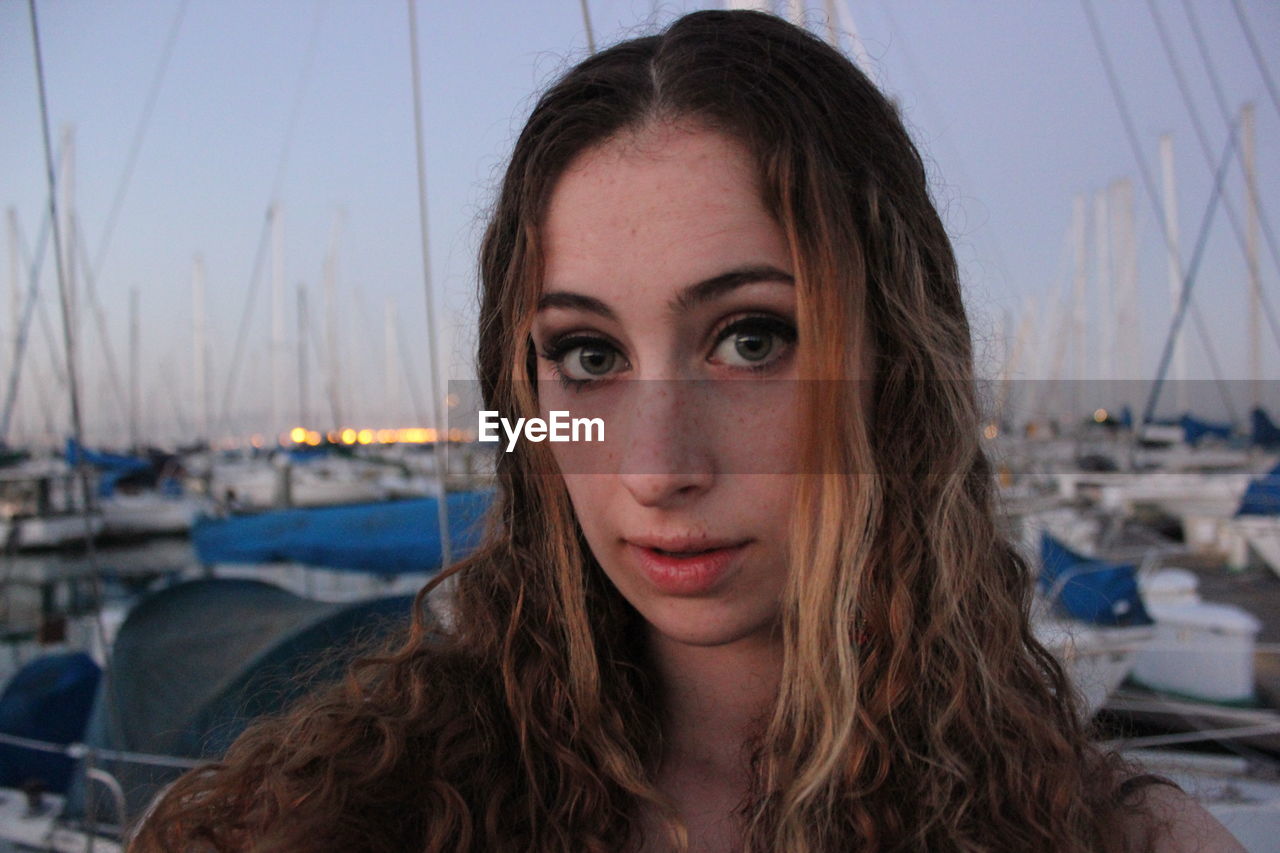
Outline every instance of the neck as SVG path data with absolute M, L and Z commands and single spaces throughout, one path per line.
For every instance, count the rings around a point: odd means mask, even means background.
M 663 687 L 664 763 L 693 761 L 737 777 L 746 775 L 745 741 L 758 731 L 776 696 L 782 667 L 782 643 L 776 635 L 746 638 L 729 644 L 709 647 L 684 644 L 653 633 L 650 639 L 650 651 Z

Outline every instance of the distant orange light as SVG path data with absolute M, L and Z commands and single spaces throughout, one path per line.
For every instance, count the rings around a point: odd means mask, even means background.
M 308 431 L 302 427 L 294 427 L 288 434 L 289 438 L 295 443 L 303 443 L 307 441 Z
M 1099 408 L 1094 412 L 1093 417 L 1094 421 L 1098 423 L 1103 423 L 1107 421 L 1108 417 L 1108 411 L 1104 408 Z
M 357 437 L 357 431 L 350 428 L 346 428 L 341 431 L 340 436 L 342 443 L 348 445 L 355 444 Z
M 362 445 L 368 445 L 374 440 L 374 432 L 370 429 L 361 429 L 357 435 L 357 441 Z

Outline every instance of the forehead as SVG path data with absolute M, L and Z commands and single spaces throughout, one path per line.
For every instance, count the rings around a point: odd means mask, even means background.
M 544 231 L 546 271 L 545 288 L 593 289 L 606 284 L 624 288 L 669 283 L 674 287 L 721 273 L 726 264 L 771 263 L 790 269 L 785 235 L 763 205 L 755 165 L 747 149 L 736 140 L 711 130 L 665 124 L 618 136 L 580 155 L 557 183 L 550 200 Z

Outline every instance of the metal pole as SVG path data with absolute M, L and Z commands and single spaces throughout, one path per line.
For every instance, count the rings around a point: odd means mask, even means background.
M 1260 316 L 1262 312 L 1262 300 L 1258 248 L 1259 226 L 1254 127 L 1254 108 L 1250 102 L 1241 107 L 1241 121 L 1243 166 L 1246 186 L 1246 255 L 1250 284 L 1249 337 L 1248 336 L 1252 407 L 1257 409 L 1262 405 L 1261 394 L 1261 343 Z
M 447 568 L 452 561 L 448 519 L 447 496 L 445 477 L 447 472 L 447 424 L 443 423 L 440 402 L 441 390 L 438 386 L 436 327 L 433 304 L 434 300 L 430 267 L 427 196 L 422 120 L 420 71 L 415 0 L 407 0 L 408 7 L 417 175 L 418 202 L 420 217 L 420 231 L 427 324 L 427 345 L 429 356 L 429 410 L 436 437 L 434 448 L 436 471 L 439 481 L 438 518 L 442 558 L 441 569 Z

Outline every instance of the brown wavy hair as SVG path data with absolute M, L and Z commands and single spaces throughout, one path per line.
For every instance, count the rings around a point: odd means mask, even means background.
M 893 105 L 840 52 L 775 17 L 749 12 L 698 12 L 681 18 L 659 35 L 623 42 L 576 65 L 540 99 L 517 142 L 482 245 L 478 369 L 486 408 L 529 417 L 537 414 L 530 332 L 543 266 L 540 230 L 556 181 L 582 152 L 658 121 L 687 121 L 741 141 L 755 158 L 766 206 L 788 236 L 795 266 L 803 375 L 831 383 L 808 383 L 807 423 L 845 425 L 807 435 L 791 549 L 793 570 L 781 607 L 785 660 L 777 702 L 753 745 L 753 789 L 739 813 L 744 851 L 1088 851 L 1127 849 L 1133 810 L 1130 770 L 1091 744 L 1063 670 L 1028 627 L 1032 582 L 1028 567 L 997 530 L 992 471 L 981 449 L 969 330 L 953 251 L 927 190 L 925 168 Z M 547 445 L 527 442 L 498 457 L 498 489 L 484 546 L 448 571 L 451 614 L 447 627 L 423 617 L 433 583 L 420 594 L 411 631 L 395 649 L 354 665 L 344 682 L 245 732 L 219 764 L 186 775 L 161 799 L 130 850 L 614 851 L 637 848 L 645 809 L 664 816 L 673 848 L 688 845 L 675 809 L 655 787 L 660 695 L 646 658 L 640 618 L 610 585 L 588 549 Z M 866 333 L 875 358 L 868 395 L 857 389 L 854 336 Z

